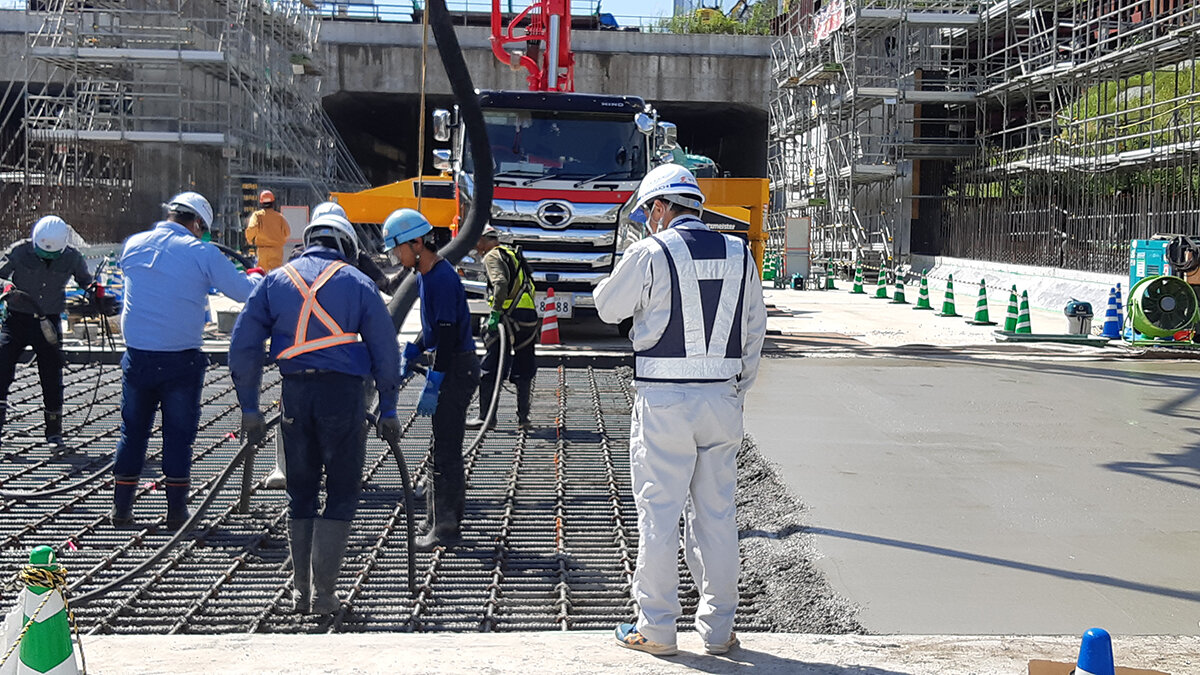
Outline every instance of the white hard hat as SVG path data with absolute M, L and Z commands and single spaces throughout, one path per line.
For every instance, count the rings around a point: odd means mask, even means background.
M 310 216 L 310 222 L 323 215 L 332 214 L 348 220 L 346 212 L 337 202 L 328 201 L 320 204 L 313 209 Z
M 501 236 L 501 231 L 489 223 L 485 225 L 482 232 L 480 236 L 483 237 L 489 237 L 499 239 Z
M 699 187 L 696 178 L 689 169 L 676 164 L 664 164 L 653 169 L 644 177 L 638 188 L 636 196 L 636 208 L 643 208 L 654 199 L 664 199 L 685 208 L 698 210 L 702 209 L 705 198 Z
M 345 259 L 352 262 L 358 258 L 358 240 L 357 235 L 351 223 L 343 217 L 331 213 L 327 213 L 312 220 L 305 229 L 303 233 L 303 240 L 306 247 L 311 246 L 316 238 L 325 238 L 332 239 L 337 249 Z
M 196 215 L 205 225 L 212 226 L 214 215 L 213 210 L 207 199 L 198 193 L 189 191 L 181 193 L 172 198 L 167 204 L 168 211 Z
M 32 229 L 32 241 L 37 248 L 43 251 L 52 253 L 62 251 L 67 245 L 70 234 L 70 227 L 64 220 L 57 216 L 50 215 L 40 218 Z

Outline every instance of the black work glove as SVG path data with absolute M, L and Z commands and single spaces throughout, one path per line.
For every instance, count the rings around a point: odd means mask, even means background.
M 378 436 L 390 444 L 394 443 L 398 443 L 401 433 L 401 427 L 399 419 L 395 414 L 389 416 L 380 418 L 377 424 Z
M 264 416 L 260 412 L 248 413 L 243 411 L 241 425 L 241 437 L 244 443 L 248 443 L 252 445 L 257 445 L 262 441 L 266 434 L 266 424 Z

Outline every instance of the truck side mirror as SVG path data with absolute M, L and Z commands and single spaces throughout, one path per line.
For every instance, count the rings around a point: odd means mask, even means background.
M 659 151 L 667 151 L 674 150 L 677 146 L 677 128 L 675 124 L 668 122 L 658 122 L 656 138 Z
M 451 158 L 451 151 L 447 149 L 435 149 L 433 152 L 434 162 L 433 160 L 434 168 L 440 171 L 449 171 L 453 169 L 453 166 Z
M 451 136 L 450 129 L 452 125 L 452 120 L 450 111 L 445 109 L 436 109 L 432 114 L 433 128 L 433 132 L 435 140 L 441 142 L 446 142 L 450 140 Z
M 641 133 L 648 135 L 654 131 L 655 126 L 653 118 L 645 113 L 639 112 L 634 117 L 634 121 L 637 128 Z

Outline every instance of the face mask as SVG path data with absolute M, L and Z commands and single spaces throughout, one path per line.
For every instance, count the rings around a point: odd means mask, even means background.
M 38 257 L 44 260 L 54 260 L 60 257 L 63 251 L 46 251 L 40 248 L 35 245 L 35 252 Z

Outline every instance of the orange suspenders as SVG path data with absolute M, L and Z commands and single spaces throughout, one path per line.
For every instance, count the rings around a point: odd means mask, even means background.
M 319 304 L 316 297 L 318 290 L 341 268 L 347 265 L 343 262 L 337 261 L 325 268 L 309 287 L 299 273 L 289 264 L 282 267 L 287 276 L 300 292 L 303 298 L 303 302 L 296 327 L 294 344 L 280 353 L 276 359 L 289 359 L 302 354 L 333 346 L 357 342 L 360 336 L 356 333 L 346 333 Z M 331 332 L 329 336 L 311 340 L 307 339 L 308 325 L 313 315 Z

